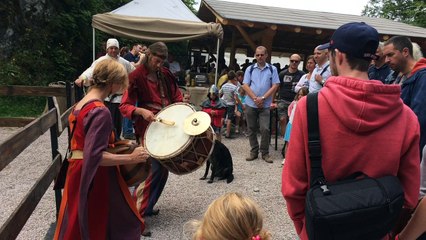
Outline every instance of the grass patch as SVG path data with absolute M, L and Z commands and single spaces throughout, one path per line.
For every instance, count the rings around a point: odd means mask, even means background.
M 42 114 L 44 110 L 46 105 L 47 99 L 46 97 L 38 97 L 16 96 L 7 96 L 9 97 L 2 96 L 0 99 L 0 117 L 38 117 Z

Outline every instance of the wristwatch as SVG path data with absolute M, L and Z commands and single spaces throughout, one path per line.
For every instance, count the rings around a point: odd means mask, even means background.
M 260 97 L 263 99 L 261 100 L 265 100 L 265 97 L 264 96 Z
M 321 82 L 321 85 L 324 85 L 326 81 L 325 80 L 324 78 Z

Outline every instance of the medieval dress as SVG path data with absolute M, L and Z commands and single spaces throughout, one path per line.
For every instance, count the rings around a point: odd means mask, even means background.
M 136 207 L 125 182 L 119 172 L 118 166 L 100 166 L 103 153 L 113 138 L 110 112 L 101 101 L 94 100 L 88 103 L 79 110 L 75 110 L 69 115 L 70 128 L 73 133 L 70 147 L 74 154 L 68 159 L 69 163 L 61 205 L 54 239 L 94 239 L 140 239 L 140 234 L 144 227 L 144 223 L 137 212 Z M 77 151 L 82 151 L 83 156 L 73 156 Z

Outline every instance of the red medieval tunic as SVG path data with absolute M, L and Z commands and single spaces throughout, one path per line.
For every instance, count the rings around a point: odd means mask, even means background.
M 123 95 L 122 101 L 120 105 L 120 110 L 123 116 L 135 121 L 135 134 L 142 139 L 149 123 L 141 116 L 132 115 L 136 108 L 136 102 L 139 108 L 140 107 L 150 110 L 155 114 L 165 107 L 173 103 L 182 102 L 182 95 L 175 81 L 174 75 L 166 68 L 162 66 L 161 71 L 160 80 L 156 82 L 148 80 L 149 71 L 145 65 L 141 65 L 129 74 L 129 86 L 127 91 Z M 161 85 L 160 84 L 161 81 L 165 81 Z
M 120 106 L 120 110 L 123 116 L 128 118 L 134 120 L 135 135 L 142 143 L 145 132 L 149 123 L 141 116 L 132 113 L 136 110 L 136 106 L 150 110 L 155 115 L 162 109 L 170 104 L 182 101 L 182 95 L 175 81 L 174 75 L 165 67 L 161 67 L 157 73 L 157 81 L 149 80 L 149 71 L 144 63 L 137 68 L 133 72 L 129 74 L 129 87 L 124 93 Z M 141 215 L 150 214 L 152 213 L 154 206 L 157 202 L 163 190 L 168 178 L 168 170 L 157 161 L 153 159 L 151 171 L 145 182 L 141 183 L 134 193 L 138 206 L 139 211 Z
M 81 239 L 101 240 L 110 239 L 140 239 L 140 234 L 144 224 L 137 211 L 126 184 L 120 174 L 118 166 L 100 166 L 102 156 L 113 136 L 112 132 L 111 115 L 109 111 L 102 102 L 94 100 L 88 103 L 80 110 L 75 110 L 69 115 L 70 129 L 75 128 L 71 143 L 71 151 L 78 150 L 83 151 L 83 159 L 69 159 L 69 165 L 54 239 L 70 239 L 74 240 Z

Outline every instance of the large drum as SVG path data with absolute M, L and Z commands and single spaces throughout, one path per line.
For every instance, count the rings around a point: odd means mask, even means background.
M 175 103 L 163 109 L 156 115 L 156 119 L 163 119 L 167 121 L 173 121 L 174 125 L 165 124 L 158 121 L 151 122 L 148 126 L 144 136 L 144 146 L 150 156 L 156 159 L 166 168 L 173 173 L 179 175 L 190 173 L 201 167 L 210 155 L 213 149 L 215 136 L 212 128 L 209 126 L 207 130 L 199 135 L 193 136 L 189 135 L 184 132 L 184 122 L 187 117 L 197 111 L 191 105 L 184 103 Z

